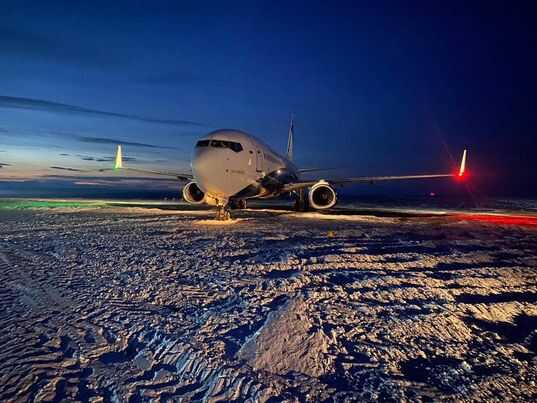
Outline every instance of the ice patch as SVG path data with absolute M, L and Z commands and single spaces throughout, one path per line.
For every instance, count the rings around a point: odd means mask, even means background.
M 200 225 L 219 226 L 223 226 L 230 225 L 238 223 L 242 221 L 246 221 L 248 219 L 238 219 L 222 220 L 210 219 L 208 220 L 202 220 L 194 221 L 195 226 L 196 225 Z
M 395 223 L 399 221 L 397 219 L 382 217 L 378 217 L 366 215 L 348 215 L 328 214 L 316 212 L 310 212 L 308 213 L 294 213 L 286 215 L 286 217 L 298 218 L 319 219 L 325 220 L 348 221 L 364 222 L 383 223 Z

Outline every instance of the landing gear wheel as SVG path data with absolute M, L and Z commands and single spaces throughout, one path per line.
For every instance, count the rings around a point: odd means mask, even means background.
M 233 200 L 229 202 L 230 209 L 235 210 L 241 210 L 246 208 L 246 200 L 242 199 L 238 200 Z
M 309 201 L 307 197 L 306 190 L 302 189 L 297 192 L 297 197 L 295 201 L 295 210 L 299 212 L 305 212 L 309 210 Z

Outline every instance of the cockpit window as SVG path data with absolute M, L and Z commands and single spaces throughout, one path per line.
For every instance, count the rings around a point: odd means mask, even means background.
M 211 140 L 210 145 L 211 147 L 220 148 L 228 148 L 237 153 L 242 151 L 243 149 L 242 145 L 239 143 L 229 141 L 221 140 Z
M 225 141 L 217 140 L 212 140 L 211 142 L 211 146 L 217 148 L 227 148 L 225 143 L 226 143 Z
M 230 149 L 237 153 L 242 151 L 243 149 L 242 145 L 239 143 L 234 142 L 230 142 Z
M 197 142 L 196 147 L 208 147 L 209 145 L 209 140 L 201 140 Z

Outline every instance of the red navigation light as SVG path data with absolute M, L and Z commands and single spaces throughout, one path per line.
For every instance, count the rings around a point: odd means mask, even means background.
M 469 175 L 468 171 L 463 171 L 465 172 L 458 172 L 453 175 L 455 179 L 455 180 L 460 181 L 465 181 Z
M 467 151 L 466 148 L 463 152 L 463 153 L 459 169 L 457 174 L 455 175 L 454 175 L 456 179 L 460 181 L 464 180 L 467 175 L 466 168 L 466 161 L 467 155 Z

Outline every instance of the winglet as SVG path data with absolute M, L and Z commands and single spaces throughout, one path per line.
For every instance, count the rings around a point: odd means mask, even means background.
M 295 116 L 291 115 L 289 130 L 288 134 L 287 155 L 288 160 L 291 161 L 293 160 L 293 146 L 294 126 L 294 117 Z
M 459 177 L 463 177 L 465 173 L 466 169 L 467 150 L 468 149 L 464 149 L 461 161 L 460 168 L 458 174 Z
M 114 169 L 119 169 L 123 168 L 123 164 L 122 153 L 121 145 L 118 145 L 115 159 L 115 164 Z

